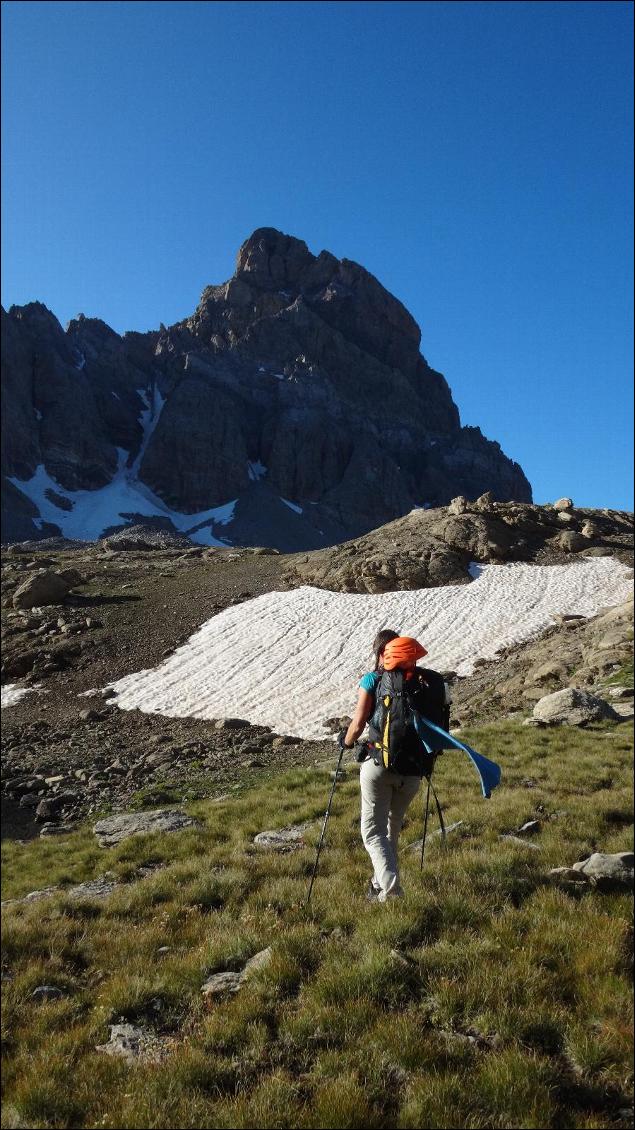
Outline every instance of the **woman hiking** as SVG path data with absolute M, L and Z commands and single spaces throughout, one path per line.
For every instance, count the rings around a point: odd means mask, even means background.
M 406 811 L 420 788 L 422 774 L 421 759 L 413 749 L 412 757 L 406 752 L 397 771 L 386 767 L 387 758 L 382 754 L 381 705 L 376 699 L 384 670 L 399 670 L 403 672 L 404 686 L 410 680 L 418 681 L 415 675 L 416 661 L 428 653 L 414 638 L 400 636 L 397 632 L 386 629 L 379 632 L 374 641 L 375 668 L 360 679 L 357 705 L 354 716 L 347 730 L 340 734 L 340 743 L 351 749 L 370 721 L 369 739 L 365 744 L 365 755 L 360 770 L 361 806 L 361 838 L 373 864 L 373 873 L 367 892 L 368 899 L 380 902 L 399 897 L 403 894 L 400 884 L 398 858 L 398 841 Z

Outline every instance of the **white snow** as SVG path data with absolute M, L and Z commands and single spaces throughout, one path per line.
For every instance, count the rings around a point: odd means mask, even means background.
M 136 513 L 146 516 L 169 517 L 180 532 L 188 534 L 195 543 L 211 546 L 226 546 L 229 542 L 214 537 L 209 526 L 199 530 L 194 529 L 206 523 L 225 525 L 232 520 L 237 499 L 199 513 L 188 514 L 172 510 L 157 497 L 151 490 L 136 478 L 135 469 L 140 461 L 138 455 L 132 468 L 126 468 L 128 453 L 118 448 L 118 468 L 110 483 L 98 490 L 67 491 L 47 473 L 43 464 L 39 465 L 30 480 L 24 481 L 14 477 L 9 480 L 38 506 L 42 518 L 34 520 L 36 525 L 42 521 L 56 523 L 65 537 L 83 540 L 97 540 L 106 527 L 123 523 L 122 513 Z M 73 503 L 71 511 L 60 510 L 45 494 L 49 488 Z
M 378 629 L 388 627 L 419 638 L 429 651 L 425 663 L 436 669 L 469 674 L 477 657 L 493 658 L 502 646 L 523 642 L 551 625 L 555 613 L 593 615 L 601 608 L 626 600 L 631 592 L 630 569 L 610 557 L 550 567 L 521 564 L 480 566 L 480 574 L 471 584 L 375 595 L 333 593 L 305 586 L 294 591 L 270 593 L 227 609 L 207 622 L 184 644 L 155 669 L 141 671 L 112 684 L 120 707 L 176 717 L 216 718 L 233 715 L 270 726 L 276 731 L 311 738 L 324 738 L 324 719 L 351 713 L 356 701 L 358 678 L 371 667 L 371 643 Z
M 267 467 L 259 461 L 253 462 L 249 460 L 247 464 L 248 470 L 248 476 L 251 481 L 256 481 L 262 478 L 267 472 Z
M 139 417 L 139 422 L 142 427 L 142 439 L 139 450 L 130 471 L 130 475 L 136 477 L 151 436 L 158 423 L 165 401 L 155 383 L 149 393 L 142 389 L 136 390 L 145 405 Z
M 194 542 L 208 546 L 224 547 L 231 543 L 225 537 L 221 540 L 215 537 L 210 524 L 227 525 L 233 518 L 236 499 L 201 512 L 189 514 L 172 510 L 138 478 L 139 469 L 152 434 L 158 423 L 165 401 L 155 385 L 151 390 L 141 389 L 136 390 L 144 406 L 139 418 L 142 429 L 142 438 L 139 450 L 131 466 L 127 466 L 129 453 L 118 447 L 118 467 L 110 483 L 97 490 L 67 490 L 53 479 L 40 463 L 30 480 L 21 480 L 14 477 L 9 480 L 35 503 L 42 516 L 33 522 L 41 529 L 42 521 L 55 523 L 65 537 L 90 541 L 98 539 L 106 528 L 124 522 L 123 513 L 135 513 L 149 517 L 169 517 L 177 530 L 188 535 Z M 47 488 L 72 502 L 72 511 L 62 511 L 46 497 Z
M 302 514 L 304 509 L 297 504 L 293 502 L 279 496 L 281 501 L 289 508 L 293 511 L 298 514 Z
M 26 695 L 36 690 L 40 686 L 37 684 L 27 687 L 15 683 L 4 685 L 1 689 L 1 710 L 14 705 Z

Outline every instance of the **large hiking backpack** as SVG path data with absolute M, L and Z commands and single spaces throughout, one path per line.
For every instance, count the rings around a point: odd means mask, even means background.
M 442 738 L 432 744 L 427 735 L 425 744 L 417 730 L 418 716 L 427 719 L 445 731 L 449 730 L 449 694 L 443 677 L 437 672 L 422 667 L 409 670 L 397 669 L 383 671 L 376 693 L 375 709 L 369 723 L 369 752 L 377 764 L 402 775 L 414 775 L 430 777 L 437 755 L 444 746 Z

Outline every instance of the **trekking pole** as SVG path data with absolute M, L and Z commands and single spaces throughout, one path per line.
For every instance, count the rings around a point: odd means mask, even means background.
M 430 776 L 427 778 L 428 782 L 423 836 L 421 852 L 421 857 L 420 870 L 423 870 L 423 864 L 429 813 L 429 807 L 430 791 L 432 791 L 436 806 L 439 819 L 440 829 L 443 844 L 445 845 L 447 835 L 441 806 Z
M 421 850 L 420 870 L 423 870 L 424 855 L 427 832 L 429 813 L 429 804 L 431 785 L 431 778 L 427 777 L 427 791 L 425 809 L 425 814 L 423 836 Z
M 344 746 L 342 744 L 331 790 L 328 804 L 324 818 L 314 866 L 309 889 L 306 901 L 306 905 L 308 906 L 317 872 L 319 858 L 322 847 L 335 789 L 339 775 L 339 772 L 344 752 Z

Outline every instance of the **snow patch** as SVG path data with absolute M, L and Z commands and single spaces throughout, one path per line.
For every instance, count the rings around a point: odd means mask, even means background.
M 40 684 L 35 684 L 29 687 L 21 686 L 16 683 L 4 685 L 1 689 L 1 710 L 14 705 L 18 702 L 26 695 L 31 693 L 39 688 Z
M 251 481 L 257 481 L 262 478 L 267 472 L 267 467 L 259 461 L 254 462 L 248 461 L 247 465 L 248 469 L 248 476 Z
M 210 523 L 226 524 L 232 520 L 236 500 L 201 512 L 190 514 L 174 511 L 165 504 L 144 484 L 134 477 L 133 470 L 126 467 L 128 452 L 118 448 L 118 468 L 110 483 L 98 490 L 69 491 L 62 487 L 47 472 L 43 464 L 39 465 L 30 480 L 23 481 L 14 477 L 9 480 L 39 507 L 41 517 L 33 521 L 40 529 L 42 521 L 56 523 L 64 537 L 88 541 L 96 541 L 107 527 L 124 523 L 123 513 L 135 513 L 149 517 L 169 517 L 179 532 L 186 534 L 199 544 L 221 546 L 228 545 L 227 540 L 220 541 L 214 537 L 210 529 L 196 532 L 197 528 Z M 71 511 L 62 511 L 47 498 L 46 489 L 51 489 L 72 503 Z
M 477 658 L 492 659 L 502 647 L 522 643 L 552 625 L 554 613 L 592 616 L 602 607 L 620 603 L 630 596 L 631 584 L 627 567 L 612 558 L 600 558 L 551 567 L 522 563 L 480 566 L 481 572 L 471 584 L 373 595 L 335 593 L 305 586 L 290 592 L 272 592 L 227 609 L 207 622 L 182 646 L 156 668 L 137 672 L 113 684 L 119 707 L 178 717 L 217 718 L 232 715 L 272 727 L 277 733 L 294 733 L 306 738 L 325 738 L 324 719 L 352 713 L 359 677 L 372 666 L 370 647 L 378 628 L 390 626 L 404 634 L 417 636 L 430 652 L 426 662 L 435 669 L 470 674 Z
M 157 425 L 166 400 L 164 399 L 155 383 L 149 393 L 142 389 L 136 391 L 146 406 L 139 416 L 139 422 L 142 428 L 142 439 L 139 450 L 130 469 L 130 475 L 136 477 L 151 437 Z
M 298 514 L 302 514 L 304 509 L 297 504 L 293 502 L 279 496 L 281 501 L 289 508 L 293 511 Z

